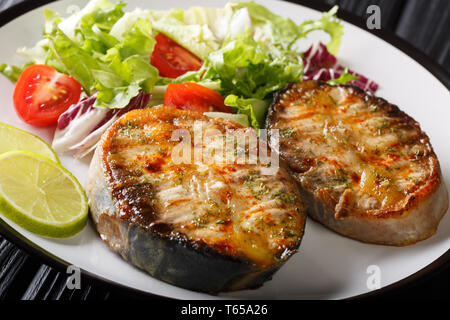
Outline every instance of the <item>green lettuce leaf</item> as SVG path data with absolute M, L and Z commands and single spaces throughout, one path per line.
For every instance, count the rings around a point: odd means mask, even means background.
M 60 29 L 56 29 L 51 35 L 47 35 L 49 42 L 49 56 L 53 56 L 56 58 L 48 61 L 47 59 L 46 64 L 56 68 L 58 71 L 69 74 L 77 80 L 82 86 L 88 95 L 92 95 L 95 90 L 95 81 L 94 72 L 103 68 L 106 70 L 106 66 L 102 64 L 91 55 L 78 46 L 78 45 L 67 37 Z M 57 64 L 53 63 L 56 60 Z
M 233 3 L 232 6 L 234 9 L 243 8 L 247 8 L 251 17 L 255 34 L 255 39 L 259 42 L 263 42 L 270 46 L 273 45 L 291 49 L 297 40 L 305 37 L 311 32 L 315 30 L 321 30 L 329 34 L 330 40 L 327 45 L 327 49 L 335 56 L 338 52 L 343 32 L 343 27 L 336 15 L 338 8 L 337 6 L 333 7 L 330 11 L 326 12 L 317 20 L 308 20 L 299 25 L 295 24 L 291 19 L 279 16 L 273 13 L 266 8 L 252 1 L 252 2 Z
M 158 79 L 158 70 L 149 63 L 151 53 L 155 45 L 155 41 L 151 34 L 151 28 L 150 21 L 138 19 L 134 26 L 128 31 L 123 34 L 121 41 L 107 51 L 106 55 L 101 59 L 113 73 L 120 77 L 127 88 L 119 89 L 114 82 L 109 84 L 101 82 L 95 87 L 99 92 L 97 96 L 97 101 L 98 105 L 110 105 L 117 109 L 126 106 L 129 100 L 135 96 L 141 89 L 149 93 L 152 92 L 154 86 Z
M 91 31 L 89 28 L 98 28 L 103 31 L 108 32 L 111 28 L 124 13 L 122 8 L 126 5 L 122 2 L 115 4 L 108 0 L 90 0 L 81 10 L 64 19 L 61 19 L 57 26 L 60 29 L 72 40 L 78 42 L 79 44 L 83 43 Z M 46 33 L 51 33 L 47 31 Z
M 238 114 L 242 114 L 246 115 L 251 126 L 256 129 L 265 128 L 265 120 L 267 109 L 270 102 L 270 98 L 265 100 L 252 98 L 248 99 L 242 98 L 232 94 L 225 97 L 225 105 L 229 106 Z
M 333 85 L 346 84 L 347 82 L 359 79 L 359 77 L 348 72 L 348 68 L 345 68 L 341 75 L 340 74 L 339 78 L 330 80 L 327 81 L 328 84 Z
M 252 20 L 253 28 L 255 31 L 257 40 L 264 40 L 276 45 L 280 44 L 285 44 L 289 45 L 298 39 L 299 35 L 298 27 L 291 19 L 282 17 L 275 14 L 263 6 L 252 2 L 231 3 L 232 8 L 236 10 L 237 9 L 246 8 L 248 11 Z M 265 38 L 258 38 L 258 35 Z
M 311 20 L 303 22 L 299 27 L 301 33 L 301 37 L 306 37 L 307 34 L 315 30 L 322 30 L 329 34 L 330 40 L 326 45 L 329 52 L 337 57 L 343 33 L 343 27 L 340 21 L 336 16 L 336 14 L 339 6 L 335 6 L 327 12 L 323 13 L 320 19 L 316 20 Z
M 18 67 L 14 65 L 8 64 L 1 64 L 0 67 L 0 73 L 4 75 L 6 77 L 12 82 L 15 83 L 18 79 L 23 70 L 23 68 Z

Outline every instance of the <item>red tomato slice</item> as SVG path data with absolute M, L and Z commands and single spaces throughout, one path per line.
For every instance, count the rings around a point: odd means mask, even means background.
M 74 79 L 67 75 L 59 73 L 53 68 L 48 65 L 36 65 L 30 66 L 23 71 L 16 84 L 13 97 L 14 106 L 19 117 L 27 123 L 36 126 L 48 126 L 56 123 L 60 115 L 65 111 L 73 104 L 79 101 L 81 93 L 81 85 Z
M 204 86 L 194 83 L 177 83 L 175 84 L 168 84 L 164 99 L 164 105 L 176 107 L 180 109 L 190 110 L 202 112 L 209 112 L 214 111 L 230 113 L 233 112 L 229 106 L 224 105 L 224 98 L 216 92 Z
M 156 42 L 151 58 L 151 64 L 157 68 L 161 76 L 172 78 L 175 78 L 189 71 L 196 71 L 200 69 L 202 65 L 202 61 L 193 54 L 160 32 L 155 38 Z

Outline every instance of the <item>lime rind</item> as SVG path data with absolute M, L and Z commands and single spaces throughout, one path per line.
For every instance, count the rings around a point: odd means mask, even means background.
M 37 155 L 45 157 L 56 163 L 61 163 L 56 153 L 48 143 L 39 137 L 31 133 L 8 124 L 0 122 L 0 131 L 1 133 L 2 127 L 28 138 L 34 139 L 36 142 L 42 146 L 42 149 L 46 151 L 45 154 L 37 151 L 39 150 L 31 150 L 28 148 L 22 148 L 18 147 L 18 149 L 12 149 L 5 152 L 14 151 L 19 151 L 24 150 L 22 151 L 32 152 Z
M 0 196 L 0 210 L 6 218 L 7 218 L 23 228 L 35 234 L 47 237 L 54 238 L 67 238 L 75 235 L 81 231 L 85 226 L 87 222 L 87 215 L 82 219 L 76 220 L 69 224 L 64 224 L 64 226 L 57 227 L 55 224 L 35 223 L 37 221 L 18 210 L 4 199 Z
M 0 155 L 0 162 L 9 157 L 27 156 L 38 161 L 45 161 L 47 165 L 51 166 L 55 168 L 55 172 L 58 171 L 66 176 L 71 181 L 77 192 L 81 197 L 80 211 L 72 219 L 62 222 L 45 220 L 26 212 L 15 204 L 5 193 L 0 185 L 0 210 L 3 214 L 6 217 L 18 225 L 29 231 L 39 235 L 55 238 L 64 238 L 72 236 L 81 231 L 87 223 L 88 213 L 88 203 L 87 198 L 83 189 L 75 177 L 65 168 L 49 159 L 30 152 L 22 151 L 10 151 Z

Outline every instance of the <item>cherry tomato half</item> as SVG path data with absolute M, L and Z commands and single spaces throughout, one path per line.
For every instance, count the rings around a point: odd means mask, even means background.
M 16 84 L 13 96 L 13 100 L 16 112 L 21 119 L 27 123 L 36 126 L 48 126 L 56 123 L 60 115 L 65 111 L 73 104 L 79 101 L 81 93 L 81 85 L 73 78 L 67 75 L 59 73 L 53 68 L 49 66 L 36 64 L 30 66 L 23 71 Z
M 213 111 L 231 113 L 232 111 L 230 107 L 224 105 L 224 98 L 216 92 L 204 86 L 194 83 L 177 83 L 173 84 L 168 84 L 164 99 L 164 104 L 168 106 L 173 106 L 182 109 L 203 112 L 209 112 Z
M 172 78 L 175 78 L 189 71 L 196 71 L 200 69 L 202 65 L 202 61 L 193 54 L 160 32 L 155 38 L 156 42 L 151 58 L 151 64 L 158 69 L 161 76 Z

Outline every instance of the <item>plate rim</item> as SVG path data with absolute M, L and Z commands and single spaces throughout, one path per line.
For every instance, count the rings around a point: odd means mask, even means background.
M 374 35 L 398 49 L 418 63 L 429 72 L 450 91 L 450 73 L 420 50 L 394 33 L 386 29 L 378 29 L 370 30 L 366 28 L 363 19 L 350 12 L 340 8 L 337 15 L 340 19 Z M 0 218 L 0 235 L 26 252 L 37 257 L 43 261 L 48 265 L 64 273 L 71 264 L 47 251 L 22 235 Z M 425 280 L 425 278 L 442 271 L 450 260 L 450 248 L 445 253 L 423 268 L 408 276 L 398 281 L 378 289 L 343 299 L 348 300 L 368 298 L 379 296 L 405 286 L 419 279 Z M 130 297 L 143 297 L 157 299 L 177 299 L 148 292 L 125 285 L 95 274 L 80 268 L 81 273 L 90 283 L 100 287 L 108 286 L 108 290 L 113 291 L 119 290 L 121 293 L 125 293 Z M 26 0 L 12 6 L 0 13 L 0 28 L 15 19 L 28 12 L 50 3 L 65 0 Z M 282 1 L 316 10 L 321 12 L 329 10 L 332 6 L 324 3 L 319 3 L 313 0 L 290 0 L 286 1 Z

